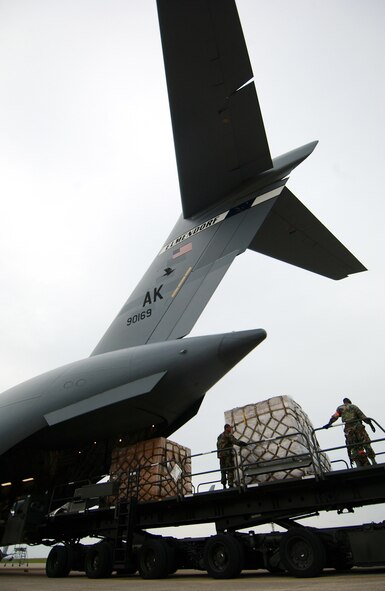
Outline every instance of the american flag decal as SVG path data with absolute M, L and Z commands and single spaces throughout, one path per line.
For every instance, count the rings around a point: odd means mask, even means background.
M 192 249 L 192 244 L 191 242 L 186 244 L 181 246 L 181 247 L 174 251 L 173 250 L 172 259 L 173 259 L 177 258 L 191 251 Z

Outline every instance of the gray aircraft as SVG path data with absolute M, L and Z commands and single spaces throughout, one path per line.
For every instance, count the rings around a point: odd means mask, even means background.
M 317 141 L 271 159 L 253 79 L 253 75 L 234 0 L 157 0 L 183 212 L 146 273 L 89 357 L 33 378 L 0 395 L 0 541 L 10 507 L 16 498 L 25 494 L 48 491 L 57 483 L 96 477 L 108 473 L 111 449 L 120 441 L 126 443 L 159 436 L 168 436 L 196 414 L 207 390 L 266 337 L 263 329 L 216 335 L 186 338 L 233 260 L 247 248 L 333 279 L 339 279 L 366 269 L 309 211 L 286 186 L 288 174 L 314 150 Z

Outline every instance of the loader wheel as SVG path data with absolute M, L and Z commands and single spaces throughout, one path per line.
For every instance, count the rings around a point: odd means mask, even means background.
M 139 574 L 144 579 L 153 579 L 164 578 L 176 571 L 176 561 L 174 549 L 164 540 L 160 539 L 151 539 L 144 542 L 139 553 Z
M 326 562 L 326 553 L 325 548 L 320 538 L 313 532 L 306 529 L 298 528 L 293 528 L 283 535 L 280 546 L 280 550 L 281 560 L 287 571 L 292 575 L 296 577 L 314 577 L 319 575 L 324 567 Z
M 113 569 L 112 547 L 106 542 L 101 542 L 88 547 L 86 551 L 85 562 L 85 572 L 87 577 L 93 579 L 110 577 Z
M 50 551 L 47 558 L 45 568 L 47 577 L 54 578 L 60 578 L 68 576 L 69 573 L 72 567 L 72 553 L 70 547 L 62 545 L 55 545 Z
M 204 552 L 204 561 L 208 574 L 214 578 L 219 579 L 225 579 L 238 577 L 243 567 L 244 558 L 243 553 L 243 549 L 240 542 L 236 538 L 229 534 L 218 534 L 207 541 Z

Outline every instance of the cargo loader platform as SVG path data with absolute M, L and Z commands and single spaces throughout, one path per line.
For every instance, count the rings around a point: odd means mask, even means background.
M 51 577 L 64 576 L 71 570 L 85 571 L 90 578 L 108 577 L 113 571 L 128 574 L 138 571 L 143 578 L 162 578 L 181 568 L 203 569 L 216 578 L 236 577 L 243 569 L 267 568 L 301 577 L 317 576 L 325 566 L 340 568 L 356 565 L 385 565 L 385 523 L 339 528 L 319 529 L 302 526 L 298 521 L 325 511 L 353 512 L 355 508 L 385 503 L 385 463 L 332 471 L 323 472 L 317 454 L 302 453 L 276 461 L 245 464 L 235 457 L 236 486 L 223 490 L 213 489 L 220 480 L 220 469 L 202 471 L 195 476 L 204 477 L 209 490 L 200 493 L 200 484 L 192 488 L 193 492 L 155 500 L 139 501 L 140 470 L 131 471 L 126 478 L 127 490 L 123 496 L 119 481 L 92 483 L 70 483 L 64 488 L 67 496 L 53 495 L 48 511 L 42 500 L 27 498 L 21 502 L 15 513 L 13 527 L 22 531 L 26 543 L 44 543 L 54 545 L 47 559 L 47 575 Z M 208 537 L 179 539 L 161 536 L 163 527 L 214 523 L 218 534 Z M 312 468 L 307 476 L 268 480 L 275 471 L 288 475 L 305 466 Z M 266 523 L 274 523 L 288 531 L 257 534 L 250 529 Z M 184 475 L 183 465 L 179 474 L 173 473 L 179 489 L 184 491 L 183 477 L 194 477 L 191 473 Z M 98 537 L 101 541 L 88 547 L 79 542 L 86 537 Z M 268 479 L 263 482 L 255 481 L 263 475 Z M 146 531 L 159 530 L 160 536 Z M 377 443 L 385 441 L 381 438 L 371 441 Z

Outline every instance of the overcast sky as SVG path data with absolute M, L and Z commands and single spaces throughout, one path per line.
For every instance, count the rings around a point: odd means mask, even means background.
M 180 211 L 179 191 L 155 0 L 0 0 L 0 184 L 1 206 L 0 257 L 0 391 L 59 365 L 88 356 L 164 242 Z M 293 396 L 317 426 L 324 424 L 345 395 L 385 426 L 384 378 L 385 336 L 384 301 L 384 153 L 385 3 L 381 0 L 238 0 L 237 4 L 250 55 L 272 157 L 316 139 L 320 141 L 314 153 L 293 172 L 287 186 L 370 269 L 338 283 L 249 251 L 235 261 L 194 328 L 192 336 L 262 327 L 269 337 L 208 393 L 198 415 L 171 438 L 199 452 L 214 448 L 225 410 L 282 394 Z M 343 443 L 341 429 L 321 433 L 321 444 Z M 364 519 L 383 519 L 382 508 L 364 509 Z

